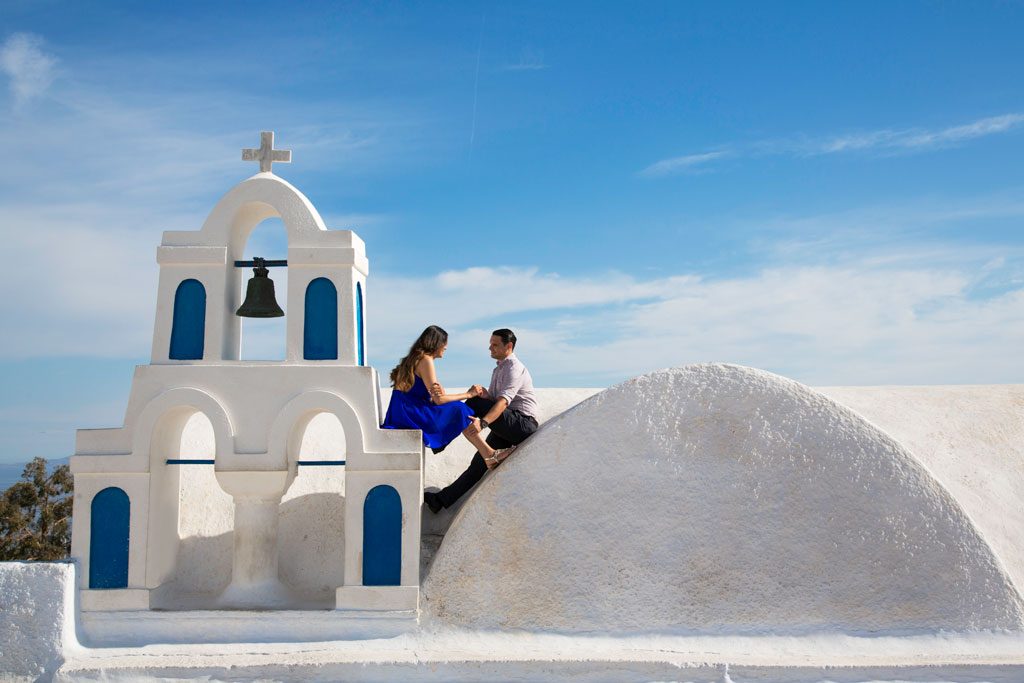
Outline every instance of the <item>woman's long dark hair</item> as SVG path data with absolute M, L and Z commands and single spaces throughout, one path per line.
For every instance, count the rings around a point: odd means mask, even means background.
M 393 388 L 402 391 L 409 391 L 415 383 L 415 366 L 426 355 L 431 355 L 446 345 L 448 337 L 447 332 L 439 326 L 431 325 L 424 330 L 411 347 L 408 353 L 390 373 L 390 378 Z

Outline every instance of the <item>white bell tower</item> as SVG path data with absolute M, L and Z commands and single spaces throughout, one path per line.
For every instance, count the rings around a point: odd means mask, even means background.
M 217 203 L 199 231 L 166 231 L 156 254 L 160 272 L 150 364 L 136 369 L 123 428 L 79 430 L 72 465 L 76 484 L 72 552 L 80 568 L 83 610 L 149 609 L 149 593 L 173 578 L 178 570 L 180 474 L 181 467 L 213 467 L 218 484 L 235 500 L 232 574 L 226 589 L 211 600 L 222 608 L 294 608 L 299 601 L 277 573 L 278 505 L 295 476 L 309 476 L 298 454 L 305 426 L 319 413 L 333 413 L 345 433 L 344 453 L 318 466 L 344 467 L 345 527 L 344 583 L 336 589 L 336 607 L 365 610 L 416 610 L 418 605 L 422 449 L 419 431 L 380 430 L 381 412 L 377 372 L 366 364 L 366 282 L 369 271 L 364 242 L 351 230 L 328 230 L 313 205 L 300 191 L 272 172 L 272 163 L 291 162 L 291 152 L 273 149 L 273 132 L 263 132 L 260 148 L 243 150 L 243 160 L 259 161 L 260 172 L 236 185 Z M 256 224 L 279 216 L 288 236 L 287 260 L 266 265 L 288 268 L 287 348 L 285 361 L 241 361 L 242 325 L 236 312 L 252 263 L 241 260 L 245 244 Z M 186 421 L 201 411 L 214 427 L 214 459 L 186 458 L 179 447 Z

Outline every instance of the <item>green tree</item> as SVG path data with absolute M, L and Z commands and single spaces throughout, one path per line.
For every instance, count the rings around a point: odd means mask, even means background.
M 0 498 L 0 560 L 55 560 L 67 558 L 70 553 L 70 526 L 73 502 L 73 478 L 68 465 L 63 465 L 48 474 L 46 459 L 36 457 L 26 466 L 22 474 L 22 480 L 9 487 Z

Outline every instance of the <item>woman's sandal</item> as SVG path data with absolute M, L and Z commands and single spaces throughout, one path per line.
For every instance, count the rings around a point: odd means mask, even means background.
M 492 456 L 483 458 L 489 470 L 496 468 L 499 465 L 512 454 L 512 452 L 516 450 L 517 446 L 514 445 L 507 448 L 496 450 Z

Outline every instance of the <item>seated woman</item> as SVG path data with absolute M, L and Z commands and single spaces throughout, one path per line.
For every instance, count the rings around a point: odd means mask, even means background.
M 463 393 L 447 394 L 438 381 L 433 360 L 442 358 L 447 347 L 447 333 L 435 324 L 425 329 L 411 347 L 409 352 L 390 373 L 393 390 L 382 428 L 392 429 L 421 429 L 424 443 L 436 454 L 441 451 L 476 419 L 472 410 L 461 401 L 480 395 L 472 388 Z M 473 430 L 472 434 L 465 434 L 483 458 L 489 469 L 496 466 L 509 455 L 514 448 L 495 450 L 485 442 L 478 431 Z

